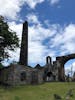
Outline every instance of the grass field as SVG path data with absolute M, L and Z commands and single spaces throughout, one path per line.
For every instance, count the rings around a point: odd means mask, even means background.
M 71 82 L 67 83 L 61 82 L 63 83 L 59 82 L 55 83 L 57 82 L 50 82 L 52 83 L 47 83 L 40 85 L 36 85 L 32 86 L 32 85 L 19 86 L 12 88 L 5 88 L 1 86 L 0 87 L 0 100 L 54 100 L 54 96 L 52 95 L 57 94 L 61 96 L 61 97 L 65 97 L 67 92 L 68 92 L 69 89 L 75 89 L 75 83 L 73 82 L 72 84 Z M 75 90 L 73 90 L 73 98 L 72 96 L 70 100 L 75 100 Z M 61 100 L 65 100 L 67 99 L 63 99 Z

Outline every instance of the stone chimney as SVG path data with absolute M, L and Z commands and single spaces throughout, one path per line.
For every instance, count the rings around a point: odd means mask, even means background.
M 20 57 L 19 63 L 22 65 L 28 66 L 28 22 L 26 20 L 23 24 L 23 26 L 22 37 L 21 44 Z

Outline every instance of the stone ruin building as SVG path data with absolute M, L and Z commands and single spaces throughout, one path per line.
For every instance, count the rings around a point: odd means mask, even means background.
M 73 73 L 73 77 L 72 81 L 75 81 L 75 72 Z
M 28 65 L 28 23 L 26 20 L 23 24 L 22 39 L 21 45 L 20 56 L 19 64 L 13 64 L 7 67 L 5 67 L 1 69 L 0 70 L 0 83 L 2 83 L 12 85 L 16 85 L 31 84 L 41 84 L 47 81 L 47 82 L 56 81 L 65 81 L 65 78 L 64 65 L 68 60 L 75 58 L 75 54 L 71 54 L 69 55 L 56 57 L 56 61 L 53 62 L 50 56 L 46 57 L 46 64 L 43 66 L 41 66 L 38 64 L 33 68 L 29 66 Z

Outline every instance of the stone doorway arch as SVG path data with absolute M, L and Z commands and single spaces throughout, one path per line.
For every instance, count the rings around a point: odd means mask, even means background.
M 56 57 L 56 61 L 58 69 L 58 80 L 61 81 L 65 81 L 65 73 L 64 66 L 66 62 L 72 59 L 75 59 L 75 52 L 74 54 L 70 54 L 65 56 Z

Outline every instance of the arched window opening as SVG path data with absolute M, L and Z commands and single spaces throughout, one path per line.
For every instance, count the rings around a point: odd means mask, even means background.
M 75 71 L 75 59 L 70 59 L 72 60 L 67 61 L 64 66 L 65 73 L 65 77 L 70 78 L 68 79 L 73 78 L 73 75 Z
M 21 81 L 25 81 L 26 79 L 26 72 L 24 71 L 25 72 L 21 72 Z
M 51 57 L 49 56 L 47 57 L 46 58 L 46 62 L 47 64 L 51 64 Z
M 52 72 L 48 72 L 47 75 L 48 77 L 52 76 Z
M 54 76 L 52 72 L 48 72 L 46 78 L 47 83 L 48 82 L 56 80 L 55 79 L 55 74 Z

